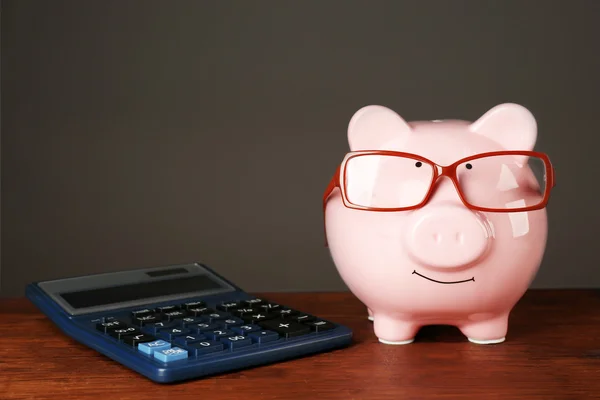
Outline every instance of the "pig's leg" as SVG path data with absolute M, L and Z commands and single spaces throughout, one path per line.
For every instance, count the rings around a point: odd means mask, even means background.
M 508 325 L 508 314 L 504 314 L 500 315 L 497 315 L 475 321 L 469 322 L 459 327 L 462 333 L 467 337 L 470 342 L 478 344 L 494 344 L 504 342 L 507 333 Z
M 374 320 L 373 313 L 370 308 L 367 308 L 368 314 L 368 318 L 371 322 L 372 321 Z
M 377 314 L 374 320 L 374 332 L 380 342 L 386 344 L 397 345 L 408 344 L 413 342 L 419 327 L 415 324 L 411 322 L 390 317 L 385 315 Z

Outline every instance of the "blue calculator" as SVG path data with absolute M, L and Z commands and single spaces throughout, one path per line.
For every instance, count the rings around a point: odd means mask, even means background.
M 31 283 L 26 287 L 26 296 L 55 324 L 68 336 L 155 382 L 166 383 L 187 380 L 305 356 L 347 346 L 352 342 L 352 332 L 349 328 L 290 307 L 250 295 L 203 264 L 192 264 L 134 270 Z

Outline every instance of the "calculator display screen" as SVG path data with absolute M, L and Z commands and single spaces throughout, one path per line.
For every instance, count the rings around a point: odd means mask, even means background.
M 122 303 L 150 298 L 202 292 L 225 288 L 217 281 L 212 279 L 207 275 L 203 274 L 186 277 L 153 281 L 146 281 L 138 283 L 68 292 L 59 294 L 72 308 L 77 309 L 102 306 L 117 303 Z

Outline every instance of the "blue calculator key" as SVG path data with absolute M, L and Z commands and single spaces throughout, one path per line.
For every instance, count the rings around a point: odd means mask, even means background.
M 231 327 L 231 330 L 237 333 L 242 335 L 246 335 L 253 332 L 258 332 L 264 329 L 256 325 L 247 324 L 245 325 Z
M 193 325 L 188 326 L 188 328 L 197 333 L 201 333 L 207 331 L 211 331 L 220 329 L 220 325 L 212 323 L 204 322 L 205 323 L 200 323 Z
M 204 335 L 213 340 L 217 340 L 220 338 L 230 336 L 235 336 L 235 332 L 234 332 L 230 330 L 221 329 L 217 329 L 217 330 L 203 332 Z
M 174 340 L 175 337 L 187 335 L 191 333 L 192 333 L 190 329 L 182 328 L 177 327 L 179 328 L 172 328 L 164 330 L 160 330 L 158 334 L 162 337 L 168 340 Z
M 168 329 L 178 327 L 175 323 L 171 322 L 155 322 L 157 323 L 148 324 L 143 327 L 143 330 L 148 332 L 152 334 L 157 334 L 160 332 L 159 331 Z
M 228 329 L 232 328 L 236 326 L 243 325 L 244 321 L 242 319 L 235 317 L 230 317 L 224 320 L 220 320 L 219 323 L 224 328 Z
M 199 334 L 187 334 L 189 335 L 182 336 L 178 336 L 173 339 L 174 343 L 184 346 L 188 346 L 188 345 L 193 343 L 202 341 L 207 339 L 205 335 Z
M 224 344 L 218 341 L 205 340 L 205 341 L 197 342 L 187 346 L 189 351 L 194 353 L 196 356 L 200 356 L 216 352 L 223 351 L 224 349 Z
M 157 340 L 155 341 L 138 344 L 138 349 L 139 351 L 149 355 L 153 355 L 154 351 L 158 351 L 167 349 L 171 348 L 171 344 L 163 340 Z
M 188 351 L 177 347 L 171 347 L 173 348 L 156 351 L 153 354 L 155 358 L 161 361 L 166 363 L 186 359 L 188 358 Z
M 274 341 L 279 339 L 279 334 L 275 332 L 267 330 L 262 330 L 257 332 L 253 332 L 248 335 L 253 342 L 258 343 L 265 343 Z
M 239 335 L 234 336 L 223 337 L 219 340 L 228 348 L 233 350 L 254 344 L 250 338 L 245 336 Z

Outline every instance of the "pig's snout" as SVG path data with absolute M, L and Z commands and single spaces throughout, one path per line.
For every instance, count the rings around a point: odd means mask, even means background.
M 405 244 L 411 256 L 424 266 L 440 268 L 459 268 L 474 262 L 486 252 L 489 242 L 489 233 L 483 221 L 474 213 L 464 208 L 449 205 L 447 206 L 438 206 L 422 210 L 413 215 L 406 229 Z

